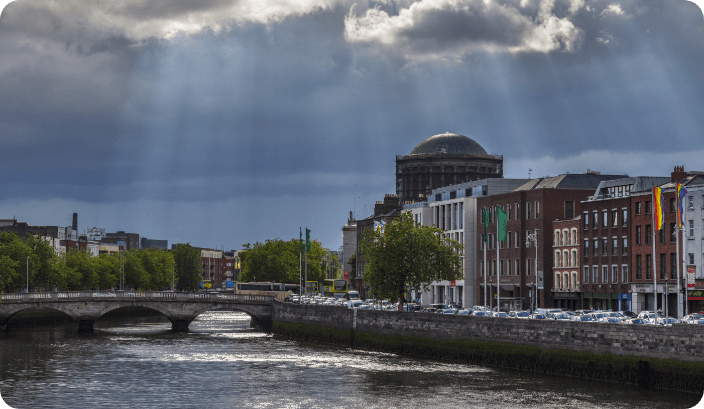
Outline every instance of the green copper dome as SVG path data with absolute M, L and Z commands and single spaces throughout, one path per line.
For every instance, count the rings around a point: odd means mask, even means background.
M 455 154 L 487 154 L 487 152 L 475 141 L 468 137 L 450 132 L 435 135 L 421 142 L 411 151 L 410 155 L 419 154 L 436 154 L 440 153 Z

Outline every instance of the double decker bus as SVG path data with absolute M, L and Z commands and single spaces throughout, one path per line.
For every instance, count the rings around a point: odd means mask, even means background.
M 340 298 L 346 297 L 348 292 L 348 284 L 346 280 L 342 279 L 326 279 L 323 283 L 324 295 L 329 297 Z
M 308 281 L 307 280 L 306 285 L 305 295 L 309 296 L 310 295 L 314 296 L 319 294 L 318 293 L 318 282 L 314 281 Z
M 252 282 L 248 283 L 235 283 L 234 290 L 235 294 L 260 295 L 272 296 L 279 301 L 284 301 L 294 294 L 298 293 L 299 285 L 267 282 Z

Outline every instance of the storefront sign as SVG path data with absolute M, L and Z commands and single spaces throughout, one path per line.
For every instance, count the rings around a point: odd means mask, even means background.
M 632 284 L 631 287 L 632 288 L 632 292 L 639 293 L 650 293 L 654 290 L 652 284 Z

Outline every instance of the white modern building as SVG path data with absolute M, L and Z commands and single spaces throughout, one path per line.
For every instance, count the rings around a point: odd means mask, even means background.
M 464 251 L 462 255 L 464 278 L 459 280 L 435 282 L 431 283 L 427 291 L 421 293 L 421 305 L 426 306 L 436 303 L 456 303 L 468 308 L 477 304 L 476 293 L 477 279 L 478 275 L 476 269 L 479 254 L 476 222 L 480 223 L 477 213 L 476 197 L 500 194 L 512 191 L 527 182 L 529 179 L 514 179 L 490 178 L 434 189 L 426 202 L 418 202 L 404 205 L 404 210 L 412 213 L 413 218 L 418 224 L 439 227 L 450 238 L 462 244 Z
M 704 311 L 704 195 L 704 185 L 686 186 L 687 193 L 683 200 L 684 222 L 684 228 L 683 237 L 685 237 L 683 256 L 683 264 L 688 277 L 689 312 Z

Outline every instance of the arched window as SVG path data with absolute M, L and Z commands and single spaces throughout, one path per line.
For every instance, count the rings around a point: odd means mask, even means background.
M 569 234 L 567 229 L 563 229 L 562 234 L 562 240 L 563 240 L 562 244 L 565 245 L 569 245 Z
M 578 277 L 578 273 L 577 271 L 573 271 L 571 274 L 572 279 L 570 288 L 571 287 L 574 290 L 576 290 L 578 285 L 578 281 L 577 283 Z
M 554 285 L 554 289 L 559 291 L 561 282 L 560 276 L 562 275 L 558 272 L 556 272 L 555 274 Z
M 572 249 L 571 252 L 571 266 L 573 267 L 577 267 L 577 251 L 576 249 Z
M 572 228 L 571 231 L 571 241 L 572 245 L 576 245 L 577 243 L 577 228 Z
M 569 257 L 569 253 L 567 250 L 563 250 L 562 254 L 563 264 L 564 262 L 563 266 L 568 267 L 569 265 L 570 260 Z
M 554 246 L 559 246 L 560 244 L 560 232 L 559 230 L 555 230 L 554 235 Z

